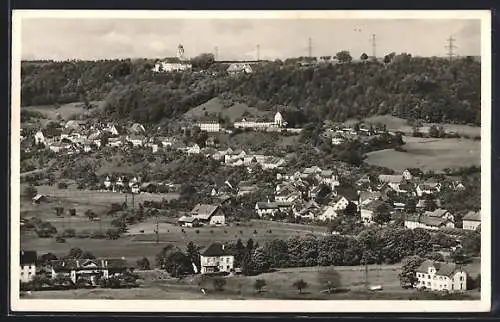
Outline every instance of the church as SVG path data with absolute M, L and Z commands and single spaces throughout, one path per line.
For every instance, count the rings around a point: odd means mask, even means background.
M 155 65 L 153 69 L 154 72 L 175 72 L 188 70 L 192 70 L 192 65 L 189 60 L 185 58 L 184 53 L 184 48 L 182 44 L 179 44 L 176 57 L 171 57 L 166 59 L 162 61 L 158 61 Z

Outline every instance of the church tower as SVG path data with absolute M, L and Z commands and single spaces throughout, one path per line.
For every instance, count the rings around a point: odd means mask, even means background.
M 185 60 L 184 55 L 184 49 L 182 44 L 179 44 L 177 50 L 177 57 L 180 61 L 184 61 Z

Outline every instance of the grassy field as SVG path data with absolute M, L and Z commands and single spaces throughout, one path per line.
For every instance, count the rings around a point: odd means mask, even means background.
M 373 165 L 382 166 L 390 168 L 399 171 L 409 167 L 418 168 L 425 170 L 429 170 L 440 171 L 446 168 L 454 168 L 463 166 L 480 165 L 480 154 L 481 150 L 480 141 L 475 141 L 467 139 L 432 139 L 405 137 L 404 139 L 406 143 L 403 147 L 407 152 L 400 152 L 390 149 L 375 151 L 367 154 L 366 162 Z
M 76 119 L 79 115 L 87 115 L 93 111 L 91 110 L 87 110 L 82 102 L 73 102 L 75 103 L 70 103 L 59 106 L 52 105 L 36 106 L 31 106 L 21 107 L 24 109 L 38 112 L 44 115 L 45 118 L 49 120 L 56 120 L 60 116 L 63 120 L 67 121 L 72 119 Z M 99 108 L 102 108 L 102 101 L 94 101 L 90 102 Z
M 264 152 L 266 148 L 277 147 L 284 148 L 288 146 L 296 147 L 299 142 L 300 135 L 285 136 L 276 133 L 256 132 L 246 132 L 230 136 L 230 135 L 221 133 L 216 136 L 221 145 L 225 147 L 228 146 L 234 149 L 240 148 L 246 151 L 252 150 L 256 152 Z
M 267 273 L 256 276 L 231 276 L 226 278 L 227 283 L 223 291 L 215 291 L 210 283 L 201 285 L 207 289 L 207 295 L 200 293 L 200 276 L 190 277 L 180 280 L 169 278 L 158 271 L 147 271 L 139 273 L 141 277 L 141 288 L 126 290 L 112 290 L 104 289 L 34 292 L 26 298 L 53 299 L 61 298 L 68 299 L 139 299 L 186 300 L 243 299 L 250 300 L 269 299 L 306 300 L 370 300 L 393 299 L 407 299 L 417 292 L 412 289 L 402 289 L 399 284 L 399 265 L 374 265 L 369 267 L 368 274 L 368 285 L 383 285 L 383 290 L 376 292 L 366 291 L 365 286 L 365 279 L 364 268 L 360 266 L 350 266 L 333 268 L 340 273 L 342 287 L 347 291 L 330 295 L 320 292 L 327 287 L 319 280 L 322 276 L 332 270 L 332 267 L 314 267 L 281 269 L 275 272 Z M 264 279 L 267 284 L 262 293 L 257 293 L 253 286 L 256 279 Z M 293 284 L 297 279 L 302 279 L 309 285 L 300 294 Z M 474 298 L 479 298 L 479 292 L 473 291 L 468 293 Z
M 224 117 L 228 117 L 232 122 L 236 121 L 241 120 L 244 116 L 249 115 L 252 117 L 256 117 L 260 116 L 269 118 L 269 120 L 273 120 L 274 115 L 270 112 L 265 111 L 261 111 L 253 107 L 249 107 L 248 105 L 239 103 L 226 107 L 224 105 L 224 101 L 219 98 L 214 98 L 204 103 L 191 109 L 183 115 L 187 118 L 191 118 L 196 119 L 205 117 L 205 113 L 212 114 L 220 114 Z
M 380 115 L 378 116 L 374 116 L 364 119 L 363 121 L 374 124 L 377 123 L 385 124 L 390 131 L 400 131 L 406 133 L 412 133 L 412 126 L 408 125 L 407 120 L 389 115 Z M 453 131 L 458 133 L 458 134 L 471 136 L 472 137 L 476 136 L 480 136 L 481 128 L 477 126 L 443 123 L 444 124 L 428 123 L 423 123 L 423 126 L 427 126 L 438 125 L 442 126 L 447 131 Z M 348 120 L 345 124 L 353 124 L 357 122 L 357 120 Z

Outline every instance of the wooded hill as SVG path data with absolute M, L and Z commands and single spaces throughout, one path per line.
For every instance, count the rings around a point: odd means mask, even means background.
M 343 121 L 354 117 L 360 118 L 375 115 L 389 114 L 407 119 L 420 119 L 430 122 L 442 122 L 479 125 L 481 112 L 480 103 L 480 63 L 471 57 L 458 58 L 452 61 L 445 59 L 412 57 L 406 54 L 393 56 L 390 62 L 373 62 L 319 63 L 312 66 L 300 66 L 290 61 L 267 62 L 253 66 L 254 73 L 233 77 L 223 73 L 225 66 L 217 63 L 211 65 L 207 70 L 192 72 L 154 74 L 151 70 L 154 61 L 144 59 L 130 60 L 75 61 L 55 62 L 22 62 L 22 106 L 60 104 L 77 101 L 104 100 L 104 113 L 112 119 L 128 118 L 147 123 L 156 123 L 164 119 L 178 118 L 191 109 L 216 97 L 228 97 L 233 100 L 261 110 L 276 110 L 279 106 L 301 111 L 300 115 L 294 114 L 294 123 L 303 123 L 319 120 Z

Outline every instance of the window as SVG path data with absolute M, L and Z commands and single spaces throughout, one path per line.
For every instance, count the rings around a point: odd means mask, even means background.
M 427 282 L 427 285 L 430 286 L 432 284 L 429 282 Z
M 229 258 L 226 258 L 226 263 L 229 263 Z
M 24 272 L 21 271 L 21 276 L 24 276 Z
M 31 275 L 32 273 L 33 272 L 28 272 L 28 275 Z

